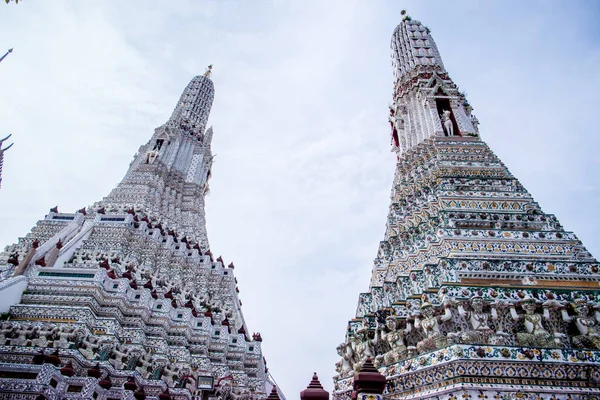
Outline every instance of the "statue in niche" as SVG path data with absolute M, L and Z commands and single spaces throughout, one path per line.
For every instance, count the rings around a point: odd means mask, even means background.
M 159 151 L 160 151 L 164 143 L 164 139 L 157 139 L 154 146 L 152 150 Z
M 471 114 L 470 117 L 470 119 L 474 129 L 474 133 L 477 134 L 479 133 L 478 128 L 478 127 L 480 123 L 476 116 L 473 114 Z
M 424 302 L 421 306 L 422 317 L 417 316 L 415 319 L 415 327 L 422 330 L 426 338 L 417 343 L 417 349 L 419 353 L 436 350 L 445 347 L 447 342 L 445 337 L 440 328 L 439 324 L 452 318 L 452 312 L 450 311 L 449 304 L 444 306 L 444 314 L 436 317 L 433 305 L 428 302 Z
M 370 303 L 364 296 L 360 296 L 359 298 L 359 302 L 357 314 L 357 317 L 362 317 L 370 313 L 370 307 L 371 309 Z
M 426 275 L 427 287 L 428 288 L 434 288 L 440 286 L 439 281 L 439 274 L 433 272 L 432 268 L 428 267 L 425 270 Z
M 454 130 L 453 123 L 451 117 L 451 111 L 449 110 L 443 110 L 442 114 L 440 116 L 445 132 L 446 132 L 447 136 L 453 136 L 454 134 Z
M 423 291 L 422 286 L 421 288 L 420 276 L 413 272 L 410 275 L 410 286 L 411 294 L 413 295 L 417 295 Z
M 153 164 L 156 159 L 158 156 L 158 151 L 153 149 L 154 150 L 150 150 L 146 155 L 146 164 Z
M 386 324 L 387 332 L 382 337 L 389 350 L 383 356 L 383 362 L 387 365 L 395 363 L 407 357 L 407 348 L 404 341 L 404 335 L 410 333 L 412 326 L 409 321 L 406 330 L 398 329 L 396 317 L 391 316 L 386 317 Z
M 342 359 L 336 363 L 336 370 L 340 376 L 345 376 L 353 373 L 353 368 L 354 354 L 351 343 L 345 342 L 337 346 L 336 350 L 337 350 L 338 355 L 342 357 Z
M 590 307 L 586 300 L 580 300 L 573 304 L 572 305 L 577 315 L 573 317 L 569 316 L 566 309 L 561 310 L 563 319 L 565 322 L 569 322 L 573 321 L 580 335 L 573 336 L 571 340 L 574 347 L 579 348 L 587 348 L 600 349 L 600 334 L 598 326 L 600 321 L 597 312 L 592 316 L 590 312 Z
M 490 336 L 493 334 L 493 330 L 489 326 L 489 321 L 492 314 L 485 313 L 483 310 L 485 304 L 481 296 L 472 296 L 470 303 L 472 310 L 470 311 L 465 311 L 462 305 L 458 305 L 458 312 L 461 317 L 465 317 L 471 326 L 471 330 L 462 333 L 460 337 L 461 342 L 472 344 L 484 344 L 489 343 Z
M 352 343 L 352 349 L 355 355 L 355 361 L 353 365 L 355 371 L 359 371 L 366 360 L 368 356 L 372 359 L 376 358 L 375 350 L 378 344 L 379 340 L 379 332 L 380 331 L 376 330 L 374 339 L 369 339 L 367 329 L 363 328 L 357 330 L 354 336 Z
M 395 301 L 395 296 L 393 292 L 393 287 L 389 287 L 384 293 L 385 297 L 385 303 L 386 307 L 391 307 L 392 305 Z
M 537 303 L 532 297 L 523 301 L 521 307 L 525 310 L 525 314 L 521 315 L 518 315 L 515 309 L 514 304 L 510 309 L 511 317 L 516 321 L 523 320 L 525 331 L 519 332 L 517 334 L 517 340 L 520 346 L 553 347 L 555 343 L 551 334 L 544 328 L 543 321 L 544 316 L 535 312 L 537 308 Z
M 407 298 L 408 297 L 405 288 L 404 279 L 399 278 L 396 283 L 396 287 L 398 292 L 398 299 L 403 300 Z

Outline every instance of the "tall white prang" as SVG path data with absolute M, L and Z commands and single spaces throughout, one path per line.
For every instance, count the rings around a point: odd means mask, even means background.
M 262 354 L 260 333 L 251 333 L 244 319 L 233 262 L 228 264 L 221 257 L 215 258 L 209 248 L 205 219 L 205 201 L 213 160 L 211 145 L 213 131 L 207 124 L 214 97 L 210 66 L 205 74 L 194 78 L 187 86 L 168 121 L 156 129 L 148 142 L 140 147 L 123 179 L 107 197 L 89 207 L 66 213 L 55 207 L 24 237 L 0 253 L 0 398 L 39 399 L 235 399 L 266 398 L 273 386 L 267 375 L 266 362 Z
M 353 388 L 354 377 L 370 360 L 387 379 L 383 397 L 391 399 L 592 399 L 600 397 L 600 266 L 573 232 L 564 231 L 556 216 L 546 213 L 479 136 L 478 121 L 464 95 L 449 77 L 429 29 L 406 15 L 393 33 L 391 49 L 395 82 L 390 114 L 392 145 L 397 161 L 385 234 L 376 253 L 368 290 L 359 294 L 356 311 L 346 326 L 344 340 L 337 348 L 340 359 L 336 366 L 334 397 L 338 399 L 356 398 Z

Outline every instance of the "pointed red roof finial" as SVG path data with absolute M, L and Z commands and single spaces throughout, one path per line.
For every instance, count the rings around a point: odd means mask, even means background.
M 370 357 L 367 358 L 359 372 L 354 376 L 353 387 L 355 393 L 382 394 L 385 388 L 386 378 L 381 374 L 378 371 L 374 366 Z
M 67 365 L 63 367 L 60 371 L 61 374 L 66 376 L 71 377 L 75 375 L 75 370 L 74 372 L 73 366 L 71 361 L 69 361 Z
M 58 206 L 56 206 L 52 208 L 50 210 L 51 213 L 58 213 Z
M 159 400 L 171 400 L 172 397 L 171 396 L 168 387 L 167 388 L 163 393 L 158 396 Z
M 146 399 L 146 395 L 144 390 L 143 388 L 139 388 L 138 390 L 134 392 L 134 398 L 137 400 L 144 400 Z
M 82 208 L 78 210 L 77 209 L 77 213 L 80 213 L 84 215 L 84 216 L 87 214 L 85 206 L 84 208 Z
M 312 379 L 307 388 L 300 393 L 301 400 L 329 400 L 329 392 L 325 391 L 322 386 L 320 382 L 316 372 L 313 375 Z
M 98 385 L 103 388 L 107 390 L 111 388 L 112 387 L 112 383 L 108 374 L 106 377 L 98 382 Z
M 102 375 L 102 370 L 101 372 L 99 363 L 95 363 L 97 364 L 87 370 L 87 375 L 91 377 L 98 378 Z
M 128 377 L 126 382 L 123 385 L 124 389 L 127 390 L 132 391 L 136 391 L 137 387 L 137 385 L 134 377 Z
M 266 399 L 267 400 L 280 400 L 279 393 L 278 395 L 277 387 L 274 385 L 272 389 L 270 394 L 269 395 Z

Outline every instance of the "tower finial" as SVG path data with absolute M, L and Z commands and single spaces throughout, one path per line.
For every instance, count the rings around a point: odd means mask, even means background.
M 204 74 L 204 76 L 205 76 L 209 78 L 210 78 L 212 74 L 212 70 L 213 66 L 211 63 L 207 68 L 207 69 Z
M 404 8 L 401 12 L 402 17 L 403 16 L 406 15 L 407 12 Z

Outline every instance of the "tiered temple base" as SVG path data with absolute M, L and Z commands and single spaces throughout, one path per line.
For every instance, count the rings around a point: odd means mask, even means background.
M 430 399 L 443 400 L 476 399 L 504 400 L 513 399 L 557 399 L 591 400 L 600 397 L 600 351 L 588 350 L 532 348 L 510 346 L 468 345 L 454 345 L 449 347 L 412 358 L 378 369 L 387 379 L 385 397 L 391 399 Z M 336 399 L 351 398 L 353 377 L 349 377 L 335 382 Z

